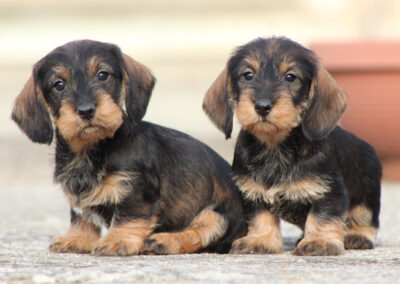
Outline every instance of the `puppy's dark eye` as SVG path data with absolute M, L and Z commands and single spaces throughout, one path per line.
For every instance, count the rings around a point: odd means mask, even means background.
M 53 86 L 57 91 L 61 91 L 65 89 L 65 83 L 61 80 L 57 80 L 53 85 Z
M 254 77 L 254 73 L 251 71 L 247 71 L 243 73 L 243 76 L 246 81 L 249 81 L 253 79 Z
M 108 79 L 109 75 L 109 73 L 105 71 L 100 71 L 97 75 L 97 76 L 100 81 L 104 81 Z
M 285 75 L 285 80 L 289 82 L 294 82 L 296 79 L 297 78 L 295 74 L 290 72 Z

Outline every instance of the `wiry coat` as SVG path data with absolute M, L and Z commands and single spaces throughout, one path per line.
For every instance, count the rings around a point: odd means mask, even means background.
M 228 252 L 233 240 L 245 234 L 246 228 L 239 192 L 230 177 L 230 165 L 211 149 L 196 139 L 177 131 L 142 121 L 155 81 L 153 76 L 147 68 L 123 53 L 114 45 L 85 40 L 69 43 L 54 50 L 36 64 L 31 77 L 16 100 L 12 117 L 33 142 L 50 144 L 55 132 L 56 148 L 54 180 L 61 185 L 71 204 L 71 226 L 66 235 L 55 237 L 50 247 L 53 252 L 73 252 L 84 253 L 91 252 L 98 255 L 132 255 L 140 253 L 157 254 L 191 253 L 202 251 Z M 103 225 L 110 230 L 102 239 L 100 232 Z
M 304 235 L 298 244 L 295 253 L 301 255 L 336 255 L 344 252 L 344 248 L 352 249 L 373 248 L 379 222 L 381 166 L 374 149 L 360 139 L 336 125 L 346 108 L 346 98 L 344 93 L 317 59 L 313 52 L 288 39 L 282 38 L 256 39 L 239 48 L 229 60 L 227 66 L 207 92 L 203 107 L 217 127 L 229 137 L 232 130 L 232 118 L 234 111 L 242 127 L 236 145 L 232 168 L 235 180 L 243 195 L 249 223 L 249 232 L 247 236 L 235 242 L 231 252 L 238 253 L 275 253 L 283 250 L 279 227 L 279 217 L 303 228 Z

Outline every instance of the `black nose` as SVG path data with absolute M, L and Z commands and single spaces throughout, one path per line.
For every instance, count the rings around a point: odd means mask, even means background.
M 78 115 L 83 119 L 87 120 L 91 120 L 93 117 L 95 113 L 96 108 L 94 104 L 90 103 L 80 105 L 77 109 Z
M 255 102 L 255 109 L 258 114 L 262 116 L 267 116 L 272 109 L 272 103 L 268 100 L 259 100 Z

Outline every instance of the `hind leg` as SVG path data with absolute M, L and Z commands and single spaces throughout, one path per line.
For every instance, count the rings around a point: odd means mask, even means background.
M 363 205 L 357 205 L 349 210 L 347 214 L 346 220 L 347 228 L 345 234 L 344 243 L 346 249 L 370 249 L 374 248 L 377 230 L 377 226 L 373 226 L 373 213 L 370 209 Z
M 228 224 L 227 220 L 220 214 L 210 209 L 205 209 L 200 212 L 186 229 L 180 232 L 166 233 L 157 233 L 153 234 L 145 241 L 143 249 L 143 254 L 174 254 L 193 253 L 207 247 L 215 241 L 221 238 L 226 232 Z

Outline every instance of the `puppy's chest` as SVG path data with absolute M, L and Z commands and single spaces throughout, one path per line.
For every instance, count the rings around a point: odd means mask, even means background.
M 255 180 L 269 187 L 285 184 L 289 181 L 295 181 L 303 179 L 305 176 L 310 174 L 311 169 L 318 167 L 321 157 L 319 147 L 309 143 L 304 143 L 303 138 L 297 132 L 302 131 L 297 129 L 282 143 L 275 147 L 271 148 L 264 144 L 260 144 L 260 142 L 254 138 L 244 142 L 236 149 L 234 162 L 232 166 L 234 173 L 245 174 L 251 177 Z
M 243 164 L 244 167 L 248 173 L 253 179 L 261 182 L 269 187 L 271 187 L 276 184 L 282 184 L 289 180 L 296 180 L 305 174 L 304 173 L 298 162 L 298 153 L 292 149 L 271 149 L 269 150 L 260 151 L 257 153 L 253 153 L 249 155 Z
M 133 172 L 123 171 L 107 172 L 105 162 L 91 159 L 88 157 L 83 156 L 81 157 L 75 157 L 67 163 L 63 165 L 57 165 L 59 169 L 55 175 L 56 181 L 60 183 L 64 192 L 68 198 L 72 207 L 83 209 L 92 208 L 100 206 L 112 207 L 122 202 L 128 196 L 132 189 L 132 184 L 136 177 Z
M 75 195 L 77 196 L 84 195 L 91 190 L 100 184 L 104 174 L 104 164 L 98 161 L 94 161 L 85 155 L 82 155 L 73 157 L 67 161 L 58 162 L 56 166 L 55 180 L 61 184 L 63 189 L 66 193 Z
M 292 223 L 300 225 L 304 223 L 307 214 L 310 209 L 313 202 L 324 197 L 329 190 L 328 185 L 325 180 L 318 177 L 304 177 L 295 181 L 276 184 L 269 186 L 261 181 L 256 181 L 250 176 L 235 176 L 235 180 L 245 199 L 258 203 L 263 203 L 267 209 L 282 218 Z

